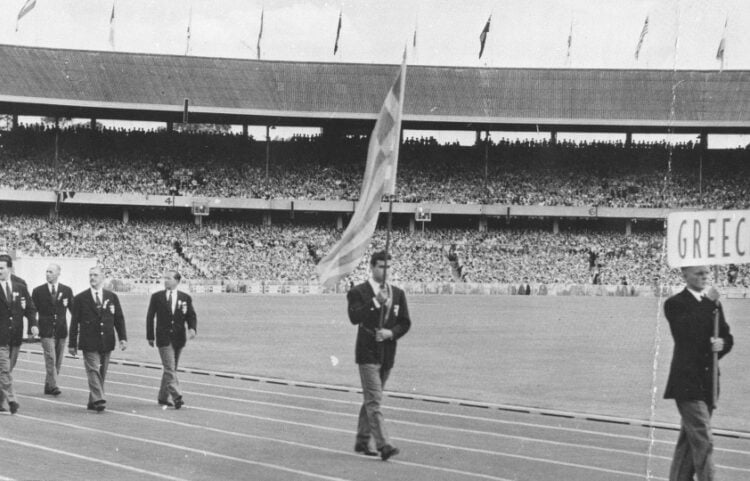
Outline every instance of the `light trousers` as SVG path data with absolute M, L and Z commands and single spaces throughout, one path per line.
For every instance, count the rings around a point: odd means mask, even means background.
M 381 364 L 358 364 L 359 368 L 364 400 L 359 413 L 357 435 L 357 444 L 364 444 L 369 445 L 370 439 L 374 437 L 376 449 L 380 450 L 386 445 L 390 445 L 390 439 L 387 432 L 383 415 L 381 409 L 383 391 L 390 372 L 390 370 L 381 370 Z
M 711 430 L 711 417 L 712 411 L 704 401 L 689 401 L 677 400 L 676 403 L 681 416 L 681 428 L 670 471 L 669 481 L 693 481 L 696 474 L 698 481 L 713 481 L 715 471 L 712 458 L 713 446 L 713 438 Z

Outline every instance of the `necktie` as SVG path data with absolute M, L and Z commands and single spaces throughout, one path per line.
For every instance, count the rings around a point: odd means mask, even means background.
M 101 302 L 98 291 L 95 291 L 95 299 L 97 307 L 101 307 Z
M 171 290 L 168 290 L 168 296 L 167 298 L 170 310 L 170 312 L 173 312 L 172 303 L 172 294 Z
M 56 289 L 54 283 L 52 286 L 51 295 L 54 302 L 56 299 Z
M 13 300 L 12 297 L 12 291 L 9 282 L 6 282 L 6 298 L 9 303 Z

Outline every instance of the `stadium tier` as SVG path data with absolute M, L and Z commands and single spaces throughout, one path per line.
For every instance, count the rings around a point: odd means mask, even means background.
M 33 125 L 0 133 L 0 189 L 195 196 L 261 199 L 357 200 L 366 156 L 367 139 L 363 137 L 332 139 L 316 135 L 271 142 L 272 158 L 266 178 L 265 144 L 242 135 L 132 131 L 79 128 L 62 130 L 57 145 L 59 160 L 55 163 L 55 130 Z M 405 139 L 401 150 L 396 197 L 397 202 L 414 203 L 603 207 L 626 208 L 746 208 L 750 203 L 749 149 L 706 151 L 691 143 L 670 147 L 663 143 L 561 143 L 498 140 L 488 147 L 485 161 L 485 148 L 438 144 L 434 139 Z

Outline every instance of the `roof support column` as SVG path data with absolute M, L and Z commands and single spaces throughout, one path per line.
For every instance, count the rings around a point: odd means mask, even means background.
M 18 114 L 13 114 L 12 117 L 12 129 L 14 130 L 18 128 Z
M 93 131 L 95 131 L 97 127 L 97 122 L 96 118 L 91 118 L 90 121 L 90 129 Z
M 172 133 L 174 129 L 173 128 L 173 122 L 169 121 L 171 122 L 167 122 L 166 126 L 167 130 L 168 133 Z
M 630 148 L 632 145 L 632 133 L 631 131 L 627 131 L 625 135 L 625 146 L 626 148 Z
M 557 136 L 558 132 L 554 130 L 553 129 L 550 133 L 550 144 L 554 144 L 553 145 L 557 143 Z

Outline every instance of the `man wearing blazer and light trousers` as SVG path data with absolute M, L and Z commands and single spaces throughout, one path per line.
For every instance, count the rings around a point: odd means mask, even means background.
M 82 350 L 90 393 L 87 409 L 101 412 L 105 410 L 104 385 L 111 353 L 115 347 L 115 332 L 119 341 L 120 350 L 125 350 L 127 346 L 127 337 L 124 317 L 118 296 L 113 292 L 103 288 L 104 275 L 101 267 L 93 267 L 89 272 L 90 289 L 84 290 L 74 298 L 69 337 L 69 353 L 75 357 L 78 349 Z
M 181 352 L 186 343 L 186 338 L 193 339 L 196 335 L 197 318 L 191 296 L 176 289 L 182 279 L 180 273 L 175 270 L 169 270 L 164 275 L 164 281 L 165 289 L 153 294 L 150 300 L 146 321 L 147 329 L 147 339 L 150 346 L 158 348 L 163 367 L 163 374 L 157 400 L 160 405 L 171 406 L 179 410 L 184 404 L 177 376 L 177 369 Z M 171 395 L 172 402 L 168 401 Z

